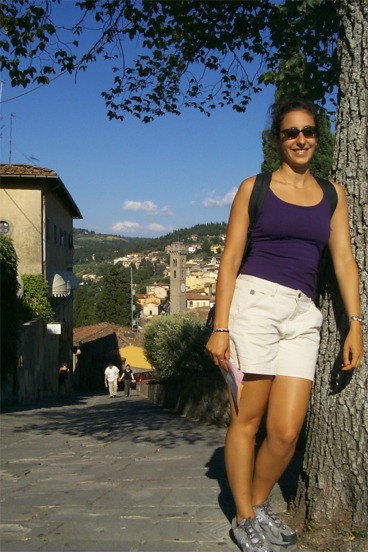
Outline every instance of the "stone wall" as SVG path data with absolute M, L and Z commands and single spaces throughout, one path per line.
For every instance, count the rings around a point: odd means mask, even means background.
M 24 403 L 57 395 L 58 389 L 59 345 L 59 335 L 48 335 L 41 319 L 34 319 L 22 325 L 20 329 L 21 334 L 20 339 L 18 366 L 16 372 L 12 374 L 8 381 L 2 385 L 1 392 L 1 405 L 9 405 L 19 403 Z
M 184 376 L 161 380 L 160 382 L 142 382 L 137 384 L 137 392 L 145 396 L 154 403 L 178 414 L 197 421 L 214 424 L 220 427 L 224 427 L 228 425 L 230 417 L 229 414 L 229 404 L 226 384 L 220 372 L 213 372 L 202 374 L 191 374 Z

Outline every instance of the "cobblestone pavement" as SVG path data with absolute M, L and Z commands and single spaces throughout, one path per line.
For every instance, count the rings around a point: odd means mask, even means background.
M 135 552 L 229 552 L 238 550 L 229 535 L 229 522 L 234 514 L 234 507 L 226 482 L 223 459 L 224 430 L 196 423 L 163 410 L 139 395 L 111 398 L 106 394 L 94 395 L 75 395 L 65 400 L 44 401 L 30 406 L 7 409 L 1 416 L 1 507 L 0 540 L 2 552 L 18 551 Z M 272 502 L 282 510 L 284 506 L 281 496 L 276 489 Z

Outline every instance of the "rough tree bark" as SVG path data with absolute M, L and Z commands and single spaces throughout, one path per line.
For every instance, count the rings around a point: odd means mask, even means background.
M 368 403 L 367 399 L 368 377 L 366 358 L 359 370 L 349 373 L 341 373 L 341 347 L 347 331 L 348 322 L 334 281 L 328 281 L 326 292 L 321 294 L 321 307 L 325 316 L 317 371 L 307 423 L 307 437 L 303 471 L 305 477 L 299 487 L 299 497 L 305 498 L 307 520 L 324 521 L 335 521 L 351 528 L 364 529 L 368 528 L 368 464 L 367 460 L 368 440 Z M 333 178 L 344 186 L 348 195 L 353 248 L 360 272 L 363 315 L 367 318 L 367 233 L 368 211 L 367 203 L 368 167 L 368 6 L 366 0 L 336 0 L 341 23 L 339 53 L 341 66 L 340 95 L 336 126 L 336 141 L 333 171 Z M 368 350 L 365 330 L 365 350 Z

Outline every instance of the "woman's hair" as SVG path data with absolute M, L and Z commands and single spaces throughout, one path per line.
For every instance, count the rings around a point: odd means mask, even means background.
M 279 136 L 283 118 L 290 112 L 298 110 L 305 110 L 313 117 L 318 135 L 318 114 L 316 106 L 310 101 L 305 99 L 283 98 L 274 103 L 270 108 L 271 123 L 270 128 L 270 134 L 274 136 Z

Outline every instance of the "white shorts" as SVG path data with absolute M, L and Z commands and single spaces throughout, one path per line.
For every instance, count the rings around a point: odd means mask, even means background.
M 320 330 L 322 322 L 322 315 L 315 305 L 313 301 L 302 292 L 256 277 L 245 275 L 239 275 L 237 279 L 231 306 L 229 322 L 231 360 L 245 373 L 267 375 L 278 375 L 305 378 L 313 381 L 317 359 L 320 339 Z

